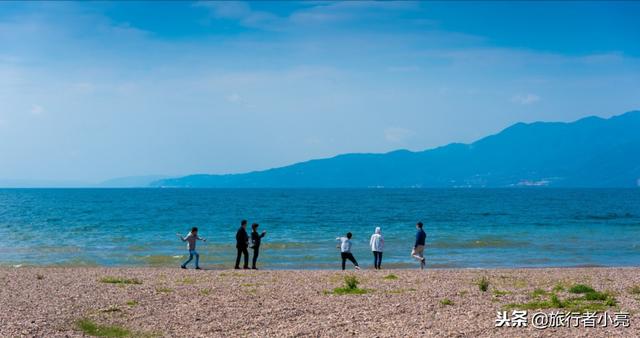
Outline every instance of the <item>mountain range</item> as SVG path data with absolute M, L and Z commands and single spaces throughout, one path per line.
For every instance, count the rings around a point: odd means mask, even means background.
M 416 152 L 400 150 L 382 154 L 345 154 L 330 158 L 313 160 L 273 169 L 238 174 L 216 175 L 200 174 L 154 181 L 148 186 L 155 187 L 227 188 L 363 188 L 386 187 L 390 188 L 467 187 L 508 187 L 531 186 L 566 187 L 640 187 L 640 111 L 633 111 L 609 118 L 587 117 L 570 123 L 554 122 L 517 123 L 494 135 L 488 136 L 469 144 L 454 143 L 432 149 Z

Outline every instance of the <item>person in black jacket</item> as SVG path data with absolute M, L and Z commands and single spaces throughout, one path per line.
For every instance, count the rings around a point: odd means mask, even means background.
M 247 220 L 242 220 L 241 225 L 236 234 L 236 240 L 237 256 L 235 264 L 235 269 L 240 269 L 239 265 L 240 261 L 241 255 L 244 255 L 244 269 L 249 269 L 248 264 L 248 240 L 249 240 L 247 232 L 246 233 Z
M 256 265 L 257 259 L 259 255 L 259 248 L 261 243 L 261 239 L 266 235 L 266 231 L 263 231 L 260 235 L 257 230 L 260 224 L 254 223 L 252 225 L 251 242 L 251 246 L 253 250 L 252 269 L 257 269 Z
M 420 263 L 420 268 L 423 269 L 425 268 L 425 263 L 424 250 L 426 242 L 426 233 L 423 229 L 423 223 L 419 221 L 416 225 L 417 230 L 415 243 L 411 254 L 413 258 L 417 259 Z

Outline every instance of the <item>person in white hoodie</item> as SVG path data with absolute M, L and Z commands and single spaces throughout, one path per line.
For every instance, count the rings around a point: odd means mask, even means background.
M 374 234 L 371 236 L 370 243 L 371 249 L 373 253 L 374 257 L 374 269 L 381 269 L 381 265 L 383 249 L 384 245 L 384 239 L 381 233 L 381 228 L 376 226 Z

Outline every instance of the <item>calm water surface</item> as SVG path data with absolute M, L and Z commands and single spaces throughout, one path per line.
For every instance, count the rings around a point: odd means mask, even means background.
M 452 267 L 459 268 L 574 266 L 640 266 L 640 189 L 599 190 L 577 189 L 383 189 L 335 190 L 159 189 L 0 189 L 0 265 L 94 265 L 117 266 L 176 266 L 184 258 L 185 246 L 175 235 L 176 231 L 186 235 L 191 226 L 197 226 L 209 242 L 197 244 L 204 267 L 232 267 L 235 256 L 235 232 L 242 218 L 261 223 L 260 229 L 269 231 L 263 242 L 260 259 L 262 267 L 274 269 L 339 269 L 339 254 L 334 238 L 350 230 L 354 235 L 354 254 L 363 267 L 369 267 L 374 261 L 367 243 L 376 226 L 381 226 L 386 241 L 382 267 L 415 268 L 419 265 L 409 257 L 415 234 L 415 221 L 423 220 L 428 236 L 427 250 L 428 266 L 434 268 Z

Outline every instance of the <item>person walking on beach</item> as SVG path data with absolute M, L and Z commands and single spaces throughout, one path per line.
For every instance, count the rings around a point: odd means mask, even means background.
M 241 255 L 244 255 L 244 264 L 243 269 L 249 269 L 248 264 L 248 244 L 249 238 L 247 232 L 246 233 L 247 220 L 242 220 L 241 225 L 236 234 L 236 241 L 237 255 L 235 265 L 235 269 L 240 269 L 239 265 L 241 257 Z
M 339 245 L 341 252 L 342 266 L 342 270 L 345 270 L 345 264 L 347 259 L 351 261 L 354 265 L 356 270 L 360 270 L 359 266 L 355 258 L 351 252 L 352 242 L 351 244 L 352 233 L 348 232 L 345 237 L 339 237 L 335 239 L 341 242 Z
M 175 234 L 184 242 L 188 242 L 187 247 L 189 254 L 188 260 L 184 262 L 181 266 L 182 269 L 186 269 L 187 264 L 189 264 L 195 255 L 195 269 L 200 270 L 199 263 L 199 255 L 196 250 L 196 241 L 201 240 L 206 242 L 206 239 L 198 236 L 198 227 L 193 227 L 186 237 L 183 237 L 179 234 Z
M 425 264 L 424 250 L 426 239 L 426 234 L 423 228 L 423 223 L 419 221 L 416 225 L 417 230 L 415 242 L 411 255 L 420 262 L 420 268 L 424 270 Z
M 253 223 L 252 225 L 251 242 L 251 248 L 253 249 L 252 268 L 253 269 L 257 270 L 256 264 L 259 254 L 259 250 L 261 242 L 261 239 L 266 235 L 266 231 L 263 231 L 263 232 L 259 234 L 257 230 L 258 226 L 259 228 L 259 223 Z
M 373 253 L 374 257 L 374 269 L 381 269 L 382 253 L 383 252 L 384 240 L 383 236 L 381 234 L 381 228 L 376 226 L 374 234 L 371 236 L 370 243 L 371 249 Z

